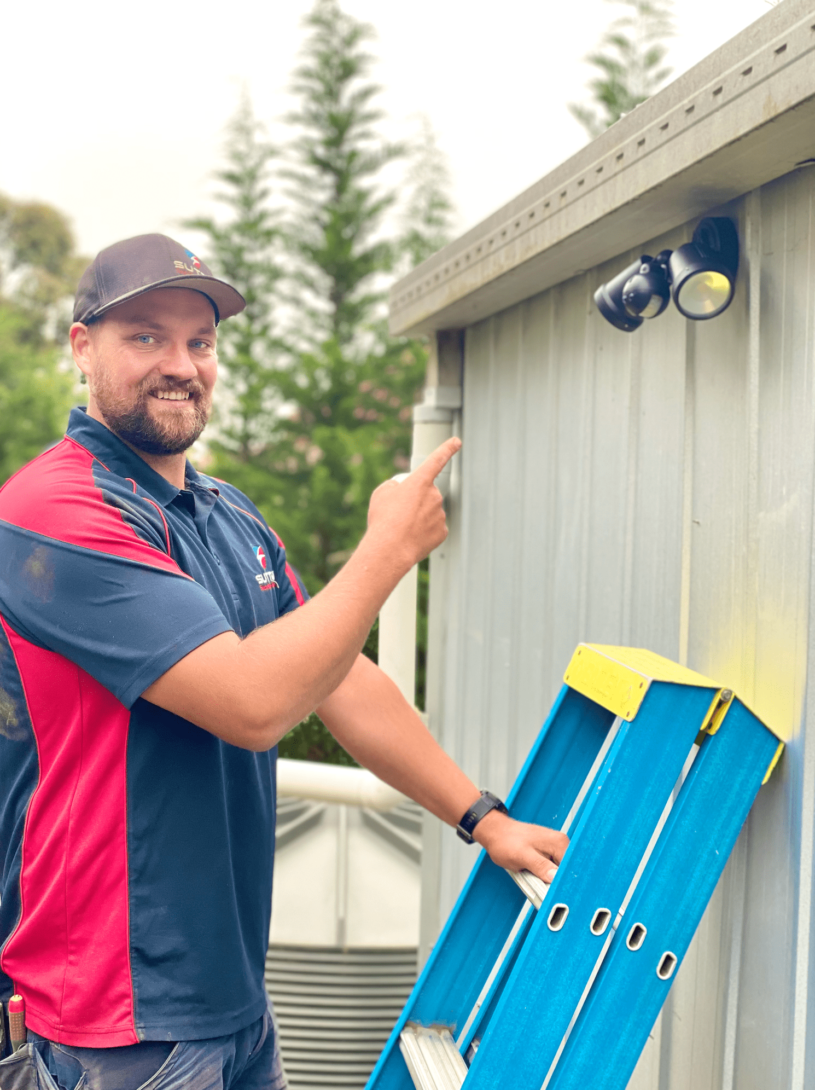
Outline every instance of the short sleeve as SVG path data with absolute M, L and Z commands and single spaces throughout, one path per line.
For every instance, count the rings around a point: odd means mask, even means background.
M 55 539 L 0 520 L 0 612 L 22 637 L 68 658 L 101 683 L 128 708 L 158 678 L 194 648 L 232 628 L 212 596 L 155 548 L 136 553 L 136 559 Z M 153 554 L 157 564 L 148 562 Z

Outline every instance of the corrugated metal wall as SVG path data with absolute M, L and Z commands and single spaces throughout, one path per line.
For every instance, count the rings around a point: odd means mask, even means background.
M 815 990 L 811 908 L 815 769 L 815 713 L 807 696 L 807 676 L 815 667 L 813 549 L 815 469 L 815 168 L 789 175 L 721 211 L 738 218 L 742 250 L 739 288 L 729 312 L 713 322 L 685 322 L 674 308 L 633 335 L 618 333 L 592 307 L 592 291 L 634 256 L 633 252 L 466 330 L 464 370 L 463 453 L 452 510 L 443 661 L 436 664 L 444 678 L 430 718 L 443 743 L 479 785 L 506 792 L 557 691 L 566 665 L 578 641 L 644 646 L 732 683 L 790 742 L 782 764 L 760 796 L 631 1085 L 641 1090 L 799 1090 L 815 1087 Z M 445 919 L 473 857 L 449 835 L 441 846 L 440 918 Z M 652 253 L 689 239 L 691 225 L 642 247 Z

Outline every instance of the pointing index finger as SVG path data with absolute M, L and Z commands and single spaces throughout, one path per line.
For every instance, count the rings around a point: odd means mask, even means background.
M 431 484 L 450 460 L 460 449 L 462 444 L 458 437 L 451 437 L 434 450 L 415 471 L 412 475 L 418 479 Z

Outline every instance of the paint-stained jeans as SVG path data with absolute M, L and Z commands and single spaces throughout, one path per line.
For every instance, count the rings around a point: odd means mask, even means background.
M 39 1086 L 44 1090 L 285 1090 L 287 1085 L 281 1062 L 272 1015 L 268 1012 L 252 1025 L 234 1034 L 200 1041 L 180 1042 L 172 1045 L 155 1042 L 112 1049 L 80 1048 L 55 1044 L 29 1032 L 29 1040 L 39 1052 L 50 1077 L 51 1086 L 47 1087 L 40 1071 Z

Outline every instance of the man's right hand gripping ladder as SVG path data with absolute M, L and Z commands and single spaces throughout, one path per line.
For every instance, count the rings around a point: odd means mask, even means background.
M 624 1090 L 757 793 L 781 755 L 783 744 L 732 691 L 648 651 L 580 644 L 566 672 L 564 686 L 508 798 L 511 816 L 563 830 L 572 840 L 550 888 L 528 873 L 510 876 L 482 852 L 367 1085 L 367 1090 L 542 1090 Z

